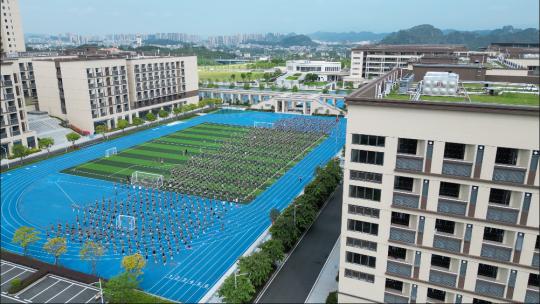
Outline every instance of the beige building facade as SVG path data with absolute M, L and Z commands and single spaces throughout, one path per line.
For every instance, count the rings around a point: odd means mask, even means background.
M 466 104 L 438 102 L 410 102 L 356 97 L 348 97 L 348 121 L 347 132 L 338 298 L 340 303 L 367 302 L 406 303 L 446 302 L 463 303 L 539 302 L 539 260 L 540 256 L 539 223 L 539 109 L 532 107 Z
M 173 107 L 197 102 L 198 79 L 196 57 L 147 57 L 127 58 L 123 57 L 38 59 L 33 61 L 34 74 L 40 110 L 46 111 L 51 115 L 60 117 L 81 130 L 93 133 L 97 125 L 104 124 L 110 127 L 115 127 L 119 119 L 125 119 L 131 122 L 134 117 L 142 117 L 151 111 L 155 112 L 161 109 L 171 111 Z
M 24 105 L 24 96 L 17 61 L 2 61 L 0 68 L 0 104 L 1 108 L 0 127 L 0 143 L 1 147 L 0 152 L 2 158 L 12 154 L 13 145 L 20 144 L 32 148 L 37 147 L 37 140 L 35 132 L 29 130 L 27 117 Z
M 0 53 L 5 54 L 3 53 L 11 54 L 9 53 L 25 52 L 24 32 L 23 32 L 18 0 L 0 0 L 1 4 L 0 17 L 1 15 L 0 46 Z

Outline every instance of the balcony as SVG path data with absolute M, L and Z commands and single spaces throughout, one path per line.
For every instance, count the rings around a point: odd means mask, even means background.
M 524 180 L 525 180 L 526 170 L 525 168 L 506 166 L 495 165 L 492 179 L 495 181 L 498 181 L 514 183 L 523 184 Z
M 461 240 L 454 237 L 444 236 L 437 234 L 434 236 L 433 247 L 453 252 L 461 252 Z
M 398 228 L 394 227 L 390 227 L 390 234 L 389 239 L 395 241 L 407 243 L 415 243 L 415 240 L 416 232 L 411 230 Z
M 519 209 L 515 209 L 506 207 L 502 207 L 490 205 L 488 207 L 486 218 L 488 220 L 501 222 L 515 224 L 517 223 L 519 214 Z
M 13 132 L 12 130 L 12 136 L 17 136 L 21 134 L 22 133 L 18 130 L 14 130 Z
M 104 75 L 100 72 L 96 72 L 96 77 L 101 77 Z
M 472 172 L 472 164 L 473 163 L 469 162 L 454 160 L 443 160 L 442 173 L 442 174 L 456 176 L 466 177 L 470 177 Z
M 429 282 L 444 286 L 455 288 L 457 280 L 457 276 L 458 275 L 445 272 L 435 270 L 431 269 L 433 270 L 430 270 L 429 278 Z
M 475 292 L 486 296 L 497 297 L 502 298 L 504 297 L 505 285 L 503 284 L 498 283 L 485 280 L 481 279 L 477 279 L 475 288 Z
M 19 122 L 18 119 L 10 119 L 9 121 L 9 125 L 18 125 Z
M 384 295 L 384 303 L 407 303 L 409 302 L 409 298 L 407 297 L 396 295 L 392 293 L 385 292 Z
M 419 195 L 411 193 L 399 192 L 394 191 L 392 202 L 392 205 L 395 206 L 411 208 L 418 208 L 419 202 Z
M 423 158 L 418 156 L 408 155 L 402 154 L 398 154 L 396 158 L 396 168 L 399 169 L 414 171 L 422 171 L 423 169 Z
M 11 106 L 7 107 L 7 113 L 17 112 L 17 108 L 14 106 Z
M 439 198 L 437 209 L 438 212 L 456 215 L 460 215 L 464 216 L 466 213 L 467 206 L 467 202 L 463 201 L 446 198 Z
M 10 80 L 5 80 L 1 81 L 1 86 L 4 87 L 11 87 L 13 86 L 13 82 Z
M 532 266 L 536 267 L 540 267 L 540 254 L 539 252 L 535 252 L 533 255 Z
M 511 260 L 512 250 L 512 248 L 497 245 L 491 244 L 483 243 L 480 256 L 500 261 L 505 261 L 507 262 Z
M 7 93 L 5 94 L 4 95 L 3 101 L 4 100 L 13 100 L 14 98 L 14 94 L 12 93 Z
M 400 262 L 396 262 L 388 259 L 387 264 L 387 273 L 395 274 L 396 275 L 406 277 L 411 277 L 412 271 L 412 265 Z
M 540 295 L 539 291 L 535 290 L 527 289 L 524 302 L 527 303 L 539 303 L 540 301 Z

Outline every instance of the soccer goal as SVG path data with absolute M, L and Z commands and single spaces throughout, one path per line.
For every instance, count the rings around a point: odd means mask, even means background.
M 151 188 L 160 188 L 163 184 L 163 175 L 151 173 L 140 171 L 136 171 L 132 173 L 131 178 L 131 184 L 134 185 L 146 187 Z
M 133 216 L 127 215 L 120 215 L 117 217 L 116 224 L 117 228 L 126 231 L 131 231 L 135 229 L 135 219 Z
M 266 122 L 254 122 L 254 127 L 257 128 L 272 128 L 274 127 L 274 123 Z
M 117 148 L 115 147 L 111 148 L 110 148 L 105 151 L 105 157 L 109 157 L 117 154 Z

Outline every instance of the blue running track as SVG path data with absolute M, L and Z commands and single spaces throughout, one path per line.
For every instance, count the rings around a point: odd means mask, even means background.
M 194 118 L 181 123 L 157 127 L 56 157 L 1 174 L 1 246 L 7 250 L 22 253 L 21 249 L 11 243 L 14 231 L 23 225 L 36 227 L 41 233 L 41 240 L 28 248 L 29 255 L 44 261 L 53 262 L 53 258 L 41 250 L 45 239 L 45 229 L 56 223 L 74 222 L 75 214 L 72 209 L 73 204 L 83 205 L 105 197 L 113 197 L 115 192 L 112 182 L 60 173 L 61 170 L 100 158 L 104 155 L 106 149 L 115 147 L 120 151 L 168 134 L 205 122 L 252 126 L 254 122 L 270 122 L 293 115 L 256 112 L 243 112 L 228 114 L 210 114 Z M 285 209 L 302 190 L 305 185 L 311 181 L 316 167 L 326 163 L 337 154 L 344 144 L 346 119 L 341 119 L 329 138 L 314 149 L 276 182 L 249 204 L 240 206 L 227 213 L 225 231 L 218 233 L 208 233 L 193 242 L 193 249 L 183 251 L 167 264 L 155 263 L 150 259 L 144 270 L 141 286 L 146 291 L 175 301 L 188 302 L 198 302 L 253 243 L 270 225 L 269 212 L 272 208 Z M 79 259 L 80 244 L 68 241 L 68 252 L 60 258 L 60 263 L 66 267 L 90 273 L 90 264 Z M 121 255 L 108 252 L 99 260 L 97 270 L 100 276 L 109 278 L 121 272 L 120 265 Z M 314 117 L 314 119 L 336 119 L 332 118 Z

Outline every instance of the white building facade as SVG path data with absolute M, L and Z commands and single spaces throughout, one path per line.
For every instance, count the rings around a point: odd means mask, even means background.
M 0 35 L 1 33 L 0 42 L 0 53 L 10 54 L 20 52 L 25 52 L 24 32 L 23 32 L 18 0 L 1 0 L 1 24 Z

